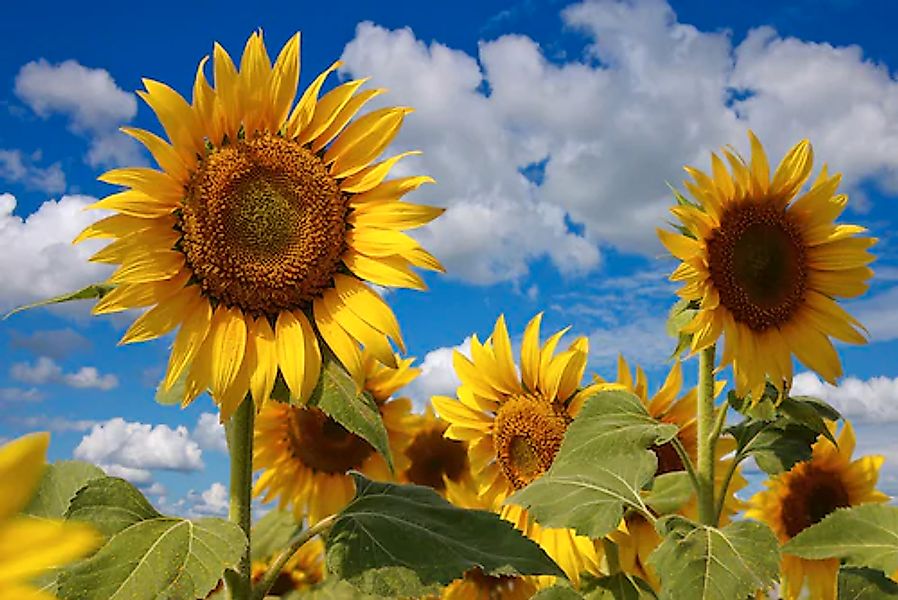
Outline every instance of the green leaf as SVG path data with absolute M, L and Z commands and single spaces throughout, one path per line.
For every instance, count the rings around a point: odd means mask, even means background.
M 828 403 L 818 398 L 810 396 L 791 396 L 792 400 L 811 406 L 822 418 L 832 421 L 839 420 L 842 416 L 840 412 Z
M 898 583 L 887 577 L 882 571 L 864 568 L 842 568 L 839 573 L 838 580 L 838 600 L 881 600 L 898 599 Z
M 351 377 L 337 360 L 328 358 L 326 354 L 323 359 L 321 377 L 309 403 L 317 406 L 347 430 L 365 440 L 384 457 L 392 473 L 394 467 L 389 445 L 389 438 L 377 403 L 369 393 L 359 391 Z
M 301 590 L 295 590 L 281 596 L 281 600 L 379 600 L 379 597 L 363 593 L 357 588 L 346 581 L 332 578 L 329 578 L 324 581 L 310 588 Z
M 69 507 L 70 502 L 77 492 L 81 488 L 89 481 L 106 475 L 101 469 L 92 464 L 79 461 L 60 461 L 46 466 L 36 492 L 29 504 L 24 510 L 25 513 L 37 517 L 59 519 L 64 518 Z
M 691 499 L 695 493 L 688 473 L 684 471 L 664 473 L 654 478 L 650 492 L 644 495 L 644 502 L 657 514 L 667 514 L 677 511 Z
M 93 299 L 100 299 L 117 287 L 113 284 L 99 283 L 89 285 L 79 290 L 71 292 L 18 307 L 6 313 L 2 320 L 6 319 L 13 315 L 23 311 L 46 306 L 78 300 Z
M 600 578 L 596 582 L 596 588 L 585 595 L 585 600 L 656 600 L 657 596 L 648 583 L 637 577 L 621 572 Z
M 164 390 L 162 385 L 164 380 L 160 381 L 156 388 L 154 399 L 156 403 L 166 406 L 180 405 L 184 399 L 186 392 L 186 383 L 190 368 L 185 368 L 177 379 L 173 382 L 172 387 L 168 390 Z
M 541 590 L 532 597 L 531 600 L 584 600 L 584 596 L 580 593 L 569 586 L 558 584 Z
M 698 304 L 685 299 L 680 299 L 670 309 L 666 323 L 666 331 L 669 336 L 677 339 L 677 345 L 670 357 L 672 359 L 677 357 L 691 345 L 693 335 L 680 332 L 684 327 L 693 320 L 698 311 Z
M 756 403 L 752 404 L 750 397 L 740 397 L 732 390 L 728 392 L 727 398 L 729 405 L 738 412 L 751 419 L 763 421 L 771 421 L 777 419 L 777 409 L 774 401 L 777 396 L 771 396 L 771 390 L 778 394 L 773 386 L 768 383 L 768 387 L 760 401 Z
M 898 569 L 898 507 L 884 504 L 867 504 L 851 508 L 837 509 L 815 525 L 805 529 L 783 546 L 783 552 L 811 559 L 819 559 L 837 557 L 845 560 L 848 565 L 879 569 L 890 574 Z
M 509 497 L 505 502 L 525 506 L 539 523 L 548 527 L 573 527 L 580 534 L 598 538 L 616 528 L 627 506 L 648 512 L 640 491 L 650 482 L 657 468 L 657 456 L 646 448 L 668 442 L 677 434 L 676 425 L 661 423 L 653 419 L 636 396 L 624 391 L 606 391 L 589 398 L 578 416 L 569 427 L 561 447 L 549 471 L 526 487 Z
M 286 547 L 288 542 L 297 531 L 298 525 L 291 511 L 275 510 L 270 511 L 254 524 L 251 534 L 252 545 L 251 550 L 251 559 L 256 560 L 265 560 Z
M 699 600 L 730 600 L 747 597 L 757 590 L 771 587 L 779 572 L 779 555 L 777 539 L 771 530 L 760 522 L 748 520 L 734 522 L 721 529 L 698 524 L 678 515 L 670 515 L 659 520 L 655 527 L 664 539 L 649 559 L 662 580 L 662 600 L 687 598 Z
M 806 427 L 819 435 L 823 435 L 838 447 L 837 441 L 819 412 L 816 405 L 798 400 L 794 398 L 785 398 L 780 404 L 779 409 L 793 422 Z
M 476 567 L 491 575 L 564 575 L 560 569 L 538 545 L 524 536 L 508 522 L 491 512 L 461 509 L 450 504 L 431 489 L 421 486 L 374 482 L 357 473 L 352 473 L 356 487 L 356 496 L 338 516 L 325 541 L 328 570 L 339 578 L 347 580 L 364 592 L 380 595 L 411 596 L 432 592 L 435 585 L 446 585 L 469 569 Z
M 798 462 L 811 459 L 812 447 L 817 438 L 817 433 L 805 426 L 792 423 L 786 418 L 781 418 L 774 422 L 768 422 L 747 420 L 724 430 L 734 437 L 737 443 L 737 453 L 741 456 L 754 456 L 759 467 L 767 473 L 773 475 L 789 470 Z
M 58 596 L 63 600 L 137 600 L 163 598 L 183 599 L 203 598 L 214 588 L 226 569 L 237 567 L 247 542 L 243 533 L 237 525 L 220 519 L 202 519 L 195 521 L 164 516 L 157 512 L 133 486 L 122 479 L 108 477 L 89 481 L 76 495 L 71 503 L 68 518 L 88 522 L 108 537 L 106 543 L 91 557 L 60 572 Z

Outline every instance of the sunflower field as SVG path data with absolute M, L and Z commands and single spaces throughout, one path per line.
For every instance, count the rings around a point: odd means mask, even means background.
M 678 287 L 666 320 L 671 352 L 667 376 L 651 382 L 621 339 L 616 374 L 604 377 L 589 370 L 590 339 L 576 332 L 547 330 L 538 311 L 521 331 L 510 331 L 500 307 L 490 331 L 471 332 L 470 351 L 452 354 L 455 394 L 434 396 L 422 413 L 403 392 L 422 371 L 406 353 L 404 330 L 384 296 L 391 288 L 426 289 L 420 270 L 444 272 L 441 263 L 410 231 L 441 218 L 443 208 L 414 202 L 416 189 L 440 185 L 426 174 L 390 174 L 416 151 L 386 155 L 413 106 L 365 107 L 387 91 L 365 78 L 329 85 L 339 60 L 301 89 L 299 33 L 271 56 L 260 31 L 250 35 L 239 57 L 219 45 L 199 62 L 186 95 L 150 78 L 138 94 L 159 120 L 156 131 L 127 127 L 121 130 L 146 148 L 156 165 L 114 168 L 101 176 L 110 193 L 89 207 L 101 215 L 74 240 L 107 242 L 90 260 L 115 267 L 110 277 L 86 288 L 15 310 L 88 299 L 97 315 L 124 313 L 129 322 L 120 344 L 171 339 L 155 400 L 171 411 L 212 398 L 226 431 L 230 471 L 227 518 L 165 515 L 134 484 L 85 461 L 46 462 L 49 434 L 38 431 L 0 446 L 0 600 L 216 600 L 400 598 L 463 600 L 755 600 L 776 598 L 832 600 L 898 598 L 898 509 L 877 486 L 883 456 L 858 454 L 854 426 L 825 400 L 791 393 L 796 361 L 830 384 L 844 376 L 834 341 L 864 344 L 868 330 L 839 303 L 865 294 L 873 272 L 875 232 L 839 220 L 850 200 L 807 140 L 798 140 L 780 160 L 772 160 L 751 130 L 747 157 L 728 146 L 710 155 L 710 170 L 685 166 L 688 179 L 671 190 L 669 221 L 657 223 L 657 237 L 677 263 L 669 277 Z M 746 460 L 764 473 L 763 490 L 744 496 Z

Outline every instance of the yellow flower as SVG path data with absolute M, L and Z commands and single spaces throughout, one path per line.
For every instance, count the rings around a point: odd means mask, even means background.
M 408 466 L 400 476 L 402 481 L 430 487 L 445 496 L 447 485 L 453 484 L 473 488 L 474 484 L 470 471 L 466 444 L 461 441 L 450 439 L 443 435 L 449 424 L 436 416 L 429 405 L 424 415 L 416 416 L 412 439 L 404 454 L 408 460 Z
M 324 568 L 324 543 L 316 537 L 303 545 L 287 562 L 267 594 L 269 596 L 279 596 L 286 595 L 293 591 L 307 589 L 323 581 L 325 575 Z M 270 561 L 252 561 L 252 578 L 255 584 L 264 576 L 270 565 Z
M 625 359 L 621 356 L 618 361 L 617 384 L 640 398 L 648 413 L 659 421 L 676 425 L 678 429 L 677 437 L 693 464 L 697 461 L 697 400 L 696 389 L 692 388 L 679 398 L 683 383 L 682 367 L 679 360 L 672 366 L 663 384 L 650 399 L 648 392 L 648 382 L 644 371 L 637 366 L 634 378 Z M 660 590 L 660 580 L 648 562 L 649 556 L 661 542 L 661 538 L 650 523 L 637 513 L 631 512 L 625 518 L 625 526 L 609 534 L 609 538 L 618 545 L 620 565 L 625 572 L 641 577 L 656 589 Z M 719 439 L 715 452 L 715 498 L 721 493 L 728 467 L 732 464 L 732 453 L 735 449 L 735 441 L 729 438 Z M 687 470 L 672 442 L 651 448 L 658 459 L 657 475 Z M 737 469 L 728 487 L 721 518 L 721 524 L 728 522 L 731 516 L 743 508 L 743 503 L 735 496 L 736 492 L 746 486 L 747 482 Z M 697 499 L 694 495 L 692 499 L 677 512 L 694 519 L 698 518 Z M 716 383 L 715 396 L 726 387 L 726 381 Z
M 367 441 L 349 432 L 317 407 L 299 407 L 273 401 L 264 404 L 255 422 L 253 467 L 263 470 L 254 487 L 254 495 L 262 496 L 264 503 L 278 498 L 280 507 L 292 506 L 297 521 L 305 515 L 311 525 L 341 510 L 354 495 L 354 484 L 347 471 L 357 470 L 373 480 L 393 480 L 385 460 Z M 397 359 L 397 369 L 383 366 L 365 351 L 362 357 L 362 366 L 366 374 L 364 387 L 374 398 L 379 408 L 387 434 L 396 473 L 404 471 L 409 463 L 404 451 L 410 443 L 413 424 L 410 399 L 404 398 L 388 399 L 399 389 L 418 375 L 419 369 L 411 368 L 412 359 Z
M 528 600 L 539 590 L 533 578 L 514 576 L 490 576 L 475 568 L 466 572 L 462 578 L 454 581 L 444 589 L 441 596 L 441 600 Z
M 404 351 L 400 328 L 390 308 L 364 283 L 424 289 L 424 283 L 411 267 L 441 270 L 441 265 L 402 230 L 421 226 L 441 214 L 443 210 L 400 201 L 403 195 L 432 180 L 424 175 L 384 180 L 392 166 L 409 152 L 372 164 L 395 137 L 409 108 L 393 107 L 376 110 L 350 121 L 367 101 L 385 90 L 358 90 L 366 80 L 349 81 L 318 97 L 326 76 L 341 65 L 338 61 L 316 78 L 293 107 L 299 75 L 299 34 L 289 39 L 272 66 L 260 32 L 249 37 L 238 70 L 224 48 L 214 45 L 214 89 L 205 78 L 205 59 L 198 65 L 191 104 L 166 85 L 145 78 L 146 92 L 138 92 L 158 116 L 170 142 L 147 131 L 129 128 L 124 131 L 144 144 L 162 169 L 126 168 L 106 172 L 100 180 L 126 188 L 92 205 L 117 213 L 88 227 L 75 241 L 99 237 L 116 239 L 91 259 L 120 265 L 108 281 L 119 286 L 95 305 L 95 314 L 151 306 L 125 333 L 122 344 L 153 339 L 178 328 L 163 385 L 167 390 L 186 373 L 185 405 L 209 388 L 225 420 L 250 390 L 257 404 L 267 399 L 279 372 L 294 398 L 307 399 L 318 380 L 321 360 L 319 335 L 361 386 L 363 375 L 359 343 L 384 364 L 396 366 L 390 339 Z
M 864 457 L 851 461 L 855 445 L 855 436 L 851 423 L 846 420 L 838 437 L 838 448 L 822 435 L 814 445 L 812 458 L 765 482 L 766 489 L 754 495 L 749 501 L 750 507 L 745 516 L 767 523 L 784 544 L 806 528 L 818 522 L 838 508 L 888 500 L 888 496 L 875 489 L 883 457 L 876 455 Z M 835 600 L 839 559 L 810 560 L 783 553 L 781 564 L 783 594 L 787 600 L 796 600 L 800 595 L 803 585 L 807 583 L 811 597 L 817 600 Z M 836 424 L 828 425 L 835 434 Z
M 577 338 L 566 351 L 554 354 L 560 339 L 567 329 L 557 332 L 540 347 L 541 313 L 528 322 L 522 344 L 520 377 L 516 369 L 504 317 L 500 316 L 490 338 L 484 344 L 472 335 L 471 347 L 472 361 L 457 351 L 453 358 L 455 369 L 462 383 L 457 392 L 457 398 L 433 397 L 433 404 L 440 416 L 451 424 L 444 434 L 450 438 L 467 442 L 472 473 L 480 488 L 480 495 L 484 505 L 499 513 L 541 546 L 574 582 L 579 582 L 580 571 L 598 571 L 598 557 L 590 540 L 567 529 L 546 529 L 531 520 L 526 510 L 516 505 L 501 505 L 506 498 L 543 474 L 551 465 L 560 446 L 565 432 L 587 392 L 578 390 L 587 361 L 588 341 L 585 337 Z
M 17 515 L 30 500 L 38 485 L 44 468 L 46 451 L 49 443 L 49 433 L 39 433 L 25 436 L 0 447 L 0 597 L 19 600 L 53 600 L 53 595 L 35 588 L 28 582 L 48 570 L 59 567 L 85 555 L 97 547 L 101 541 L 100 536 L 87 525 L 52 519 L 41 519 Z
M 691 351 L 695 352 L 714 344 L 723 333 L 726 342 L 721 365 L 733 364 L 737 392 L 741 397 L 750 392 L 754 401 L 759 400 L 768 375 L 779 388 L 790 386 L 793 374 L 792 355 L 832 384 L 842 373 L 841 364 L 829 337 L 852 343 L 864 343 L 863 327 L 834 300 L 838 297 L 849 298 L 865 293 L 872 271 L 867 265 L 874 259 L 868 250 L 877 240 L 859 235 L 867 231 L 863 227 L 834 223 L 847 204 L 846 195 L 835 195 L 841 175 L 830 176 L 825 166 L 809 190 L 793 201 L 811 173 L 813 156 L 810 143 L 805 140 L 795 145 L 782 160 L 771 181 L 766 154 L 754 134 L 749 132 L 752 150 L 750 165 L 728 150 L 722 150 L 733 172 L 729 172 L 718 155 L 712 154 L 712 177 L 692 167 L 685 167 L 694 180 L 684 184 L 700 204 L 681 203 L 670 211 L 682 221 L 683 235 L 659 229 L 658 236 L 671 253 L 682 261 L 670 278 L 685 285 L 677 292 L 682 298 L 702 302 L 697 316 L 683 331 L 694 334 Z

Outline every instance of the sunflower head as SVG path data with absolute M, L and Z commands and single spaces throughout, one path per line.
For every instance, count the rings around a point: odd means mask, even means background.
M 883 457 L 875 455 L 852 460 L 855 443 L 855 435 L 850 422 L 845 421 L 838 438 L 838 447 L 821 435 L 812 447 L 812 459 L 795 464 L 789 471 L 780 474 L 765 482 L 766 489 L 754 495 L 750 500 L 746 516 L 767 523 L 782 542 L 788 541 L 838 508 L 850 507 L 872 502 L 887 502 L 889 497 L 875 489 Z M 808 584 L 812 597 L 827 600 L 835 600 L 837 572 L 839 564 L 837 559 L 808 560 L 784 553 L 781 566 L 785 595 L 788 600 L 798 598 L 804 583 Z M 830 432 L 836 434 L 836 423 L 829 423 Z
M 471 358 L 455 351 L 452 362 L 461 381 L 456 398 L 436 396 L 432 400 L 434 408 L 449 425 L 445 432 L 447 438 L 467 442 L 472 474 L 480 490 L 478 502 L 501 515 L 546 549 L 572 580 L 578 581 L 580 570 L 597 570 L 598 558 L 590 541 L 566 529 L 546 529 L 533 522 L 521 507 L 501 504 L 513 492 L 524 487 L 549 469 L 560 447 L 566 430 L 583 401 L 592 390 L 581 390 L 580 383 L 587 363 L 588 341 L 586 337 L 577 338 L 564 350 L 556 353 L 560 340 L 568 329 L 561 330 L 540 344 L 541 313 L 528 322 L 522 341 L 519 375 L 512 353 L 511 343 L 504 318 L 500 316 L 490 337 L 482 344 L 475 334 L 471 339 Z M 450 499 L 456 496 L 456 488 L 449 486 Z
M 683 283 L 679 296 L 700 302 L 699 312 L 682 331 L 693 334 L 692 352 L 713 345 L 722 334 L 726 338 L 722 365 L 733 364 L 738 394 L 760 398 L 767 376 L 780 388 L 792 385 L 792 355 L 832 383 L 842 374 L 840 362 L 829 338 L 863 344 L 862 326 L 836 303 L 836 299 L 862 295 L 872 274 L 870 248 L 877 240 L 865 236 L 863 227 L 834 223 L 847 204 L 847 196 L 836 194 L 841 175 L 830 175 L 825 166 L 807 191 L 799 196 L 812 171 L 813 151 L 806 140 L 795 145 L 782 160 L 771 179 L 766 155 L 755 135 L 749 131 L 752 153 L 749 163 L 728 149 L 722 150 L 730 169 L 717 154 L 712 154 L 712 175 L 690 167 L 685 168 L 693 179 L 684 183 L 696 202 L 684 199 L 670 211 L 679 219 L 681 234 L 659 229 L 660 239 L 673 255 L 682 261 L 670 278 Z
M 383 481 L 395 479 L 384 459 L 366 440 L 349 431 L 319 408 L 310 406 L 301 407 L 271 400 L 264 405 L 255 420 L 253 467 L 262 470 L 253 491 L 266 502 L 277 498 L 281 507 L 291 506 L 298 520 L 305 515 L 312 524 L 340 510 L 354 495 L 354 484 L 348 472 L 355 469 L 370 478 Z M 366 367 L 364 389 L 375 398 L 387 432 L 395 472 L 400 473 L 407 469 L 409 463 L 405 450 L 411 441 L 415 418 L 411 413 L 411 402 L 406 398 L 390 398 L 391 394 L 417 375 L 418 369 L 410 368 L 411 359 L 396 358 L 397 369 L 385 367 L 363 352 L 361 361 Z
M 417 418 L 412 439 L 405 451 L 409 466 L 402 474 L 401 479 L 408 482 L 433 488 L 441 493 L 446 493 L 447 485 L 454 484 L 467 487 L 473 486 L 467 452 L 466 444 L 461 441 L 450 439 L 443 435 L 449 424 L 437 417 L 429 405 L 425 413 Z
M 89 226 L 75 241 L 98 237 L 114 239 L 91 260 L 120 265 L 109 280 L 118 286 L 95 306 L 95 313 L 150 307 L 124 334 L 123 343 L 148 340 L 178 329 L 163 386 L 168 391 L 180 377 L 185 379 L 184 404 L 209 388 L 226 419 L 249 391 L 257 403 L 266 401 L 279 372 L 295 400 L 309 398 L 320 373 L 322 340 L 361 386 L 364 374 L 359 345 L 386 366 L 397 367 L 392 344 L 405 348 L 393 311 L 364 283 L 423 289 L 424 283 L 411 267 L 441 270 L 441 265 L 402 230 L 422 226 L 443 210 L 403 202 L 403 195 L 432 180 L 422 175 L 386 180 L 391 168 L 412 151 L 375 162 L 396 136 L 410 108 L 387 107 L 356 117 L 364 104 L 384 90 L 360 90 L 365 80 L 351 80 L 318 97 L 328 75 L 341 65 L 338 61 L 318 76 L 295 102 L 299 76 L 299 35 L 291 37 L 272 64 L 260 33 L 253 33 L 248 40 L 238 67 L 222 47 L 215 44 L 212 63 L 213 85 L 206 80 L 206 58 L 199 62 L 190 103 L 163 83 L 147 79 L 140 95 L 156 114 L 168 139 L 137 128 L 124 130 L 147 147 L 160 168 L 122 168 L 105 173 L 100 180 L 124 188 L 93 205 L 116 213 Z

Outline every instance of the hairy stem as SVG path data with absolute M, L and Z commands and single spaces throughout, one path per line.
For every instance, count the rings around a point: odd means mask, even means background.
M 717 498 L 715 510 L 715 522 L 719 524 L 724 507 L 728 492 L 729 486 L 739 464 L 745 457 L 738 452 L 728 467 L 722 485 L 719 498 Z
M 699 359 L 699 372 L 697 410 L 697 471 L 699 520 L 706 525 L 716 526 L 714 492 L 714 446 L 716 441 L 713 437 L 714 421 L 714 388 L 715 346 L 711 345 L 700 352 Z
M 685 468 L 692 484 L 693 488 L 698 494 L 699 487 L 699 483 L 694 465 L 685 448 L 677 436 L 674 436 L 671 443 Z
M 301 547 L 315 536 L 328 530 L 336 520 L 337 515 L 331 515 L 306 530 L 299 533 L 289 541 L 287 547 L 277 556 L 250 595 L 250 600 L 262 600 L 276 580 L 284 566 Z
M 252 458 L 253 448 L 253 424 L 255 413 L 252 399 L 247 395 L 228 422 L 226 427 L 230 459 L 230 489 L 229 520 L 239 526 L 246 533 L 247 545 L 237 571 L 226 571 L 225 578 L 232 600 L 246 600 L 250 597 L 251 579 L 250 544 L 251 516 Z

